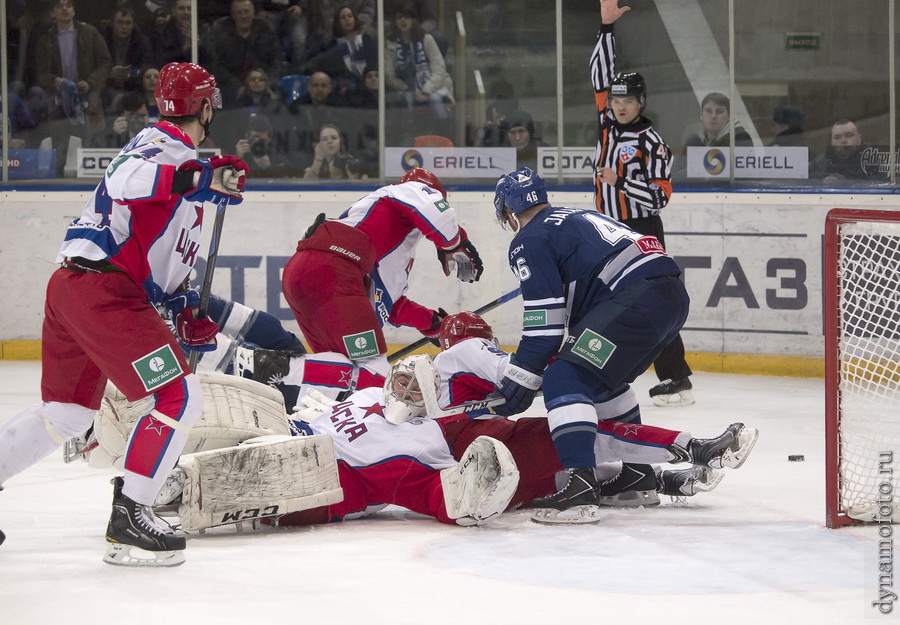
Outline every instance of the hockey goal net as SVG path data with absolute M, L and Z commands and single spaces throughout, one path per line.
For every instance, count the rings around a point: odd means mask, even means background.
M 844 209 L 833 209 L 826 216 L 824 252 L 824 301 L 826 401 L 826 519 L 827 527 L 838 527 L 856 522 L 900 522 L 900 385 L 900 212 Z

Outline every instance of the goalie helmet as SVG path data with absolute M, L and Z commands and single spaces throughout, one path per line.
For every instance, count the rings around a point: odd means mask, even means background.
M 424 184 L 441 193 L 445 201 L 447 198 L 447 193 L 435 174 L 428 170 L 423 168 L 415 167 L 401 177 L 398 183 L 413 182 L 418 182 Z
M 501 224 L 505 224 L 504 209 L 508 209 L 514 216 L 535 205 L 548 202 L 546 187 L 544 180 L 536 173 L 527 167 L 523 167 L 517 171 L 501 176 L 496 185 L 494 203 L 497 217 Z
M 390 423 L 401 424 L 413 418 L 426 416 L 426 408 L 424 398 L 420 384 L 433 384 L 436 395 L 439 390 L 440 378 L 437 370 L 431 362 L 430 355 L 414 355 L 405 358 L 391 368 L 384 385 L 385 409 L 385 417 Z M 427 373 L 417 377 L 417 369 Z M 423 382 L 419 377 L 428 378 Z
M 489 340 L 493 340 L 493 332 L 491 326 L 481 317 L 476 313 L 464 311 L 445 317 L 442 322 L 438 339 L 441 350 L 446 350 L 465 338 L 478 337 Z
M 204 100 L 209 100 L 213 108 L 221 109 L 221 96 L 214 76 L 198 65 L 191 63 L 170 63 L 161 69 L 155 89 L 155 98 L 161 116 L 174 117 L 196 115 L 200 110 Z

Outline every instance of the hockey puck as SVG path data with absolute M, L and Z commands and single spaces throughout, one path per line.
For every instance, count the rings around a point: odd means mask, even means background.
M 800 454 L 796 454 L 794 455 L 790 455 L 788 456 L 788 460 L 792 462 L 803 462 L 805 459 L 804 455 Z

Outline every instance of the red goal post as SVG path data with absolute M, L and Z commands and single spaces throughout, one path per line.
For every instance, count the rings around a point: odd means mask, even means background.
M 826 525 L 833 528 L 860 522 L 900 522 L 900 354 L 900 211 L 848 209 L 835 208 L 826 215 L 824 246 L 825 407 L 826 411 Z

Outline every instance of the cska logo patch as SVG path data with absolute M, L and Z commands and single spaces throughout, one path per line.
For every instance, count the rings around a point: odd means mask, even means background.
M 620 160 L 623 162 L 628 162 L 634 157 L 638 150 L 633 146 L 625 145 L 620 150 Z

